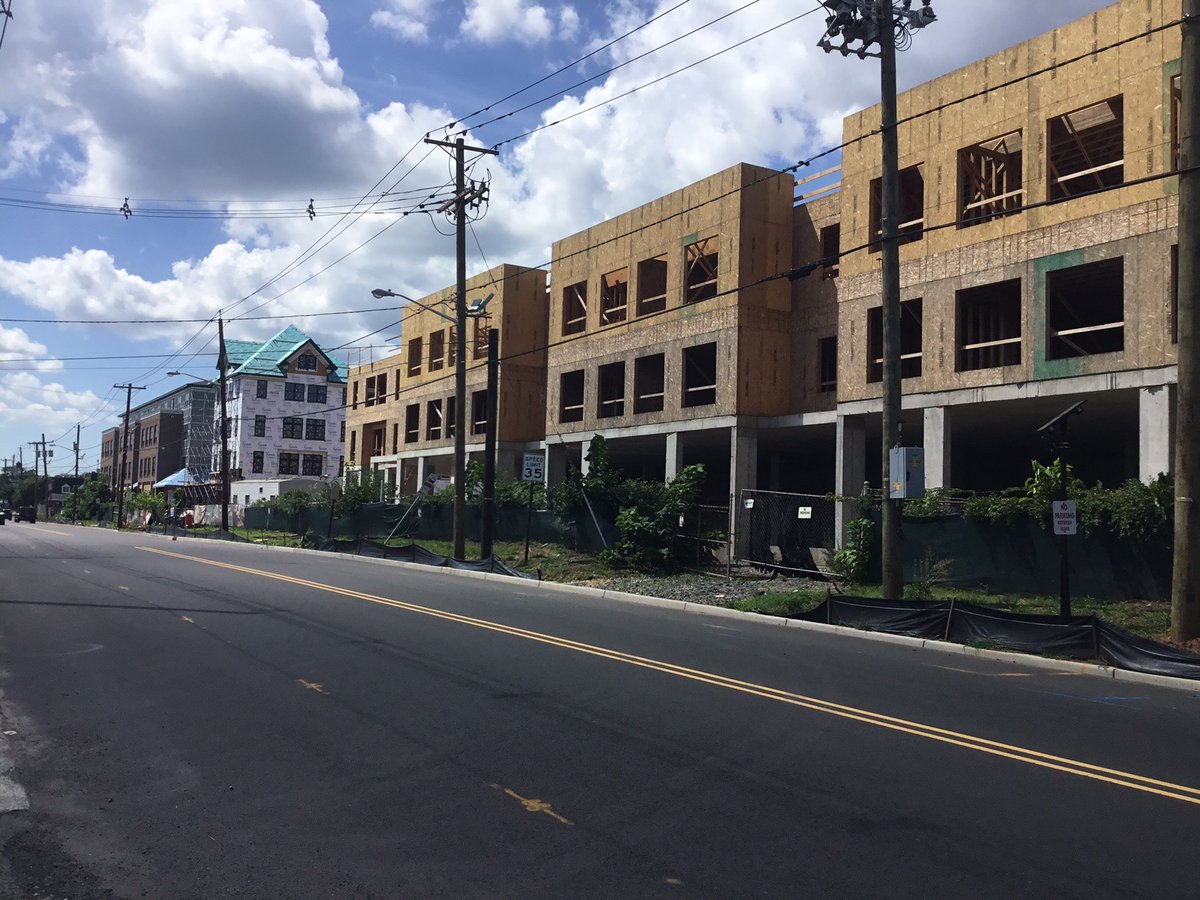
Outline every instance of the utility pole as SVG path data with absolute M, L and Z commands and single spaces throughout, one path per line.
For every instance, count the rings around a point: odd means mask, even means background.
M 125 389 L 127 393 L 126 409 L 123 420 L 121 447 L 121 460 L 118 481 L 117 503 L 118 501 L 116 529 L 120 530 L 123 526 L 123 516 L 125 477 L 125 472 L 127 463 L 128 447 L 129 418 L 131 410 L 131 395 L 133 390 L 144 390 L 145 386 L 136 386 L 129 383 L 113 385 L 114 389 Z
M 818 44 L 826 53 L 836 50 L 844 56 L 852 54 L 862 58 L 879 55 L 881 75 L 881 141 L 882 145 L 881 220 L 882 269 L 881 276 L 883 377 L 881 470 L 883 487 L 881 532 L 882 590 L 885 599 L 899 599 L 903 589 L 903 557 L 901 547 L 901 501 L 891 499 L 890 449 L 899 445 L 901 402 L 900 322 L 900 239 L 896 41 L 937 20 L 929 0 L 922 0 L 922 9 L 911 10 L 911 0 L 902 0 L 902 9 L 895 10 L 892 0 L 820 0 L 830 14 L 826 20 L 827 31 Z M 879 54 L 868 52 L 872 44 L 879 44 Z M 877 223 L 870 222 L 867 226 L 873 231 Z M 841 37 L 840 46 L 832 41 Z
M 227 371 L 226 348 L 223 331 L 223 320 L 220 313 L 218 317 L 219 341 L 219 356 L 218 360 L 219 370 L 220 407 L 221 481 L 221 529 L 223 533 L 229 532 L 229 515 L 230 481 L 228 443 L 227 393 L 226 386 Z
M 477 198 L 475 189 L 467 191 L 465 171 L 465 151 L 494 155 L 499 152 L 491 148 L 466 147 L 463 138 L 459 137 L 453 142 L 441 141 L 425 138 L 425 143 L 455 150 L 455 196 L 442 210 L 453 207 L 456 230 L 456 270 L 457 294 L 455 314 L 456 325 L 455 420 L 453 534 L 453 558 L 461 560 L 465 558 L 465 420 L 466 392 L 466 333 L 468 319 L 466 297 L 466 236 L 468 203 Z
M 480 560 L 489 560 L 493 554 L 495 480 L 496 472 L 496 450 L 497 432 L 498 372 L 499 364 L 498 341 L 499 331 L 491 327 L 488 332 L 485 450 Z
M 38 464 L 39 459 L 43 459 L 43 465 L 45 465 L 45 445 L 46 443 L 44 433 L 42 433 L 42 440 L 28 442 L 34 449 L 35 457 L 34 478 L 34 506 L 35 512 L 38 511 L 39 504 L 38 500 L 39 490 L 40 471 Z M 48 465 L 46 468 L 48 478 Z
M 73 449 L 75 457 L 74 474 L 74 479 L 75 483 L 72 489 L 72 493 L 78 489 L 80 446 L 80 441 L 81 423 L 77 423 L 76 436 Z M 76 524 L 78 509 L 78 501 L 72 497 L 72 525 Z
M 1171 620 L 1172 639 L 1183 642 L 1200 636 L 1200 513 L 1197 509 L 1197 493 L 1200 489 L 1200 338 L 1198 309 L 1200 305 L 1200 195 L 1200 90 L 1200 0 L 1184 0 L 1182 25 L 1181 113 L 1179 135 L 1179 230 L 1177 314 L 1178 372 L 1175 447 L 1175 508 Z

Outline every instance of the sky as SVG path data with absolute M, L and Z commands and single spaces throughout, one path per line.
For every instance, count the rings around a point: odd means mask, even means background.
M 842 117 L 878 101 L 878 62 L 822 53 L 823 9 L 806 0 L 272 0 L 7 0 L 12 14 L 0 43 L 0 407 L 0 457 L 33 465 L 32 441 L 52 441 L 51 474 L 73 471 L 75 427 L 81 425 L 80 472 L 98 468 L 101 431 L 118 423 L 129 382 L 137 405 L 192 380 L 215 378 L 216 316 L 221 311 L 229 339 L 265 340 L 290 322 L 353 365 L 391 354 L 402 311 L 369 295 L 378 286 L 419 298 L 455 281 L 453 225 L 418 204 L 445 195 L 453 172 L 447 154 L 421 140 L 464 134 L 467 144 L 500 150 L 475 162 L 471 177 L 490 180 L 489 204 L 468 235 L 468 275 L 503 262 L 546 267 L 552 242 L 742 161 L 783 168 L 839 143 Z M 1107 5 L 1103 0 L 934 0 L 937 18 L 898 59 L 902 91 Z

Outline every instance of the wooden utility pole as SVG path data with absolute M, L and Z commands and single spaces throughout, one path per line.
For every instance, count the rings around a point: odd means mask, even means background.
M 899 423 L 901 407 L 900 321 L 900 237 L 896 51 L 890 30 L 894 18 L 892 0 L 880 0 L 880 21 L 889 25 L 880 35 L 881 85 L 882 194 L 881 202 L 882 258 L 881 292 L 882 296 L 882 354 L 883 358 L 882 439 L 882 467 L 883 483 L 881 527 L 883 598 L 891 600 L 900 599 L 903 588 L 903 563 L 900 544 L 901 501 L 890 499 L 891 474 L 889 452 L 899 441 Z
M 1200 0 L 1184 0 L 1182 26 L 1181 112 L 1179 131 L 1179 228 L 1177 322 L 1178 352 L 1178 373 L 1175 448 L 1175 515 L 1171 618 L 1173 639 L 1181 642 L 1200 637 L 1200 513 L 1197 509 L 1197 493 L 1200 489 L 1200 332 L 1197 328 L 1200 302 L 1200 169 L 1200 35 Z
M 78 479 L 79 475 L 80 443 L 81 423 L 77 423 L 76 433 L 76 437 L 73 448 L 75 457 L 74 474 L 74 484 L 72 488 L 72 495 L 79 487 Z M 72 500 L 72 524 L 76 523 L 78 511 L 78 504 L 73 495 Z
M 499 330 L 492 328 L 488 330 L 488 344 L 485 449 L 480 560 L 489 560 L 493 554 L 494 519 L 495 515 L 494 504 L 495 496 L 498 386 L 499 352 L 498 344 Z
M 223 533 L 229 531 L 230 470 L 228 444 L 227 387 L 226 383 L 227 369 L 226 348 L 223 331 L 223 319 L 219 314 L 218 319 L 219 341 L 219 355 L 220 425 L 221 465 L 221 529 Z
M 125 472 L 127 463 L 128 449 L 129 418 L 131 410 L 131 395 L 133 390 L 144 390 L 145 386 L 136 386 L 129 383 L 114 385 L 114 389 L 125 389 L 127 393 L 126 411 L 124 415 L 121 442 L 121 459 L 118 478 L 117 503 L 117 515 L 116 527 L 119 531 L 123 526 L 123 509 L 125 478 Z
M 453 558 L 461 560 L 465 557 L 465 428 L 466 384 L 466 335 L 468 318 L 466 296 L 466 251 L 467 205 L 470 199 L 466 186 L 465 165 L 465 151 L 494 155 L 499 151 L 488 148 L 466 147 L 463 138 L 459 137 L 454 142 L 440 141 L 426 138 L 425 143 L 454 149 L 456 194 L 452 201 L 456 228 L 456 272 L 457 294 L 455 316 L 456 324 L 455 421 L 453 532 Z

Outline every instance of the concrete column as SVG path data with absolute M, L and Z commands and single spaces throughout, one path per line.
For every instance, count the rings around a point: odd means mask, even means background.
M 845 496 L 860 496 L 866 476 L 866 430 L 864 417 L 838 415 L 836 426 L 836 452 L 835 479 L 837 494 Z M 838 549 L 843 546 L 846 538 L 845 524 L 857 515 L 857 510 L 852 503 L 835 503 L 835 537 Z
M 665 481 L 669 482 L 677 476 L 679 471 L 683 467 L 682 454 L 682 443 L 679 432 L 671 432 L 666 435 L 665 461 Z
M 736 553 L 737 539 L 736 530 L 742 490 L 757 490 L 758 431 L 754 427 L 736 425 L 730 429 L 730 480 L 729 533 L 732 546 L 728 549 L 731 554 Z
M 561 484 L 565 482 L 568 470 L 567 461 L 567 449 L 560 443 L 548 443 L 546 450 L 547 463 L 545 469 L 546 485 L 551 486 Z
M 924 437 L 925 485 L 927 489 L 938 488 L 947 488 L 951 487 L 952 413 L 948 407 L 935 407 L 924 409 Z
M 425 457 L 419 457 L 415 459 L 416 481 L 416 490 L 420 490 L 423 486 L 425 478 Z
M 1139 390 L 1139 478 L 1146 484 L 1163 472 L 1173 472 L 1174 431 L 1175 405 L 1172 401 L 1170 386 L 1163 385 Z
M 496 457 L 496 469 L 497 473 L 504 473 L 510 476 L 518 475 L 520 471 L 518 467 L 523 459 L 523 452 L 519 453 L 515 450 L 508 448 L 497 448 Z

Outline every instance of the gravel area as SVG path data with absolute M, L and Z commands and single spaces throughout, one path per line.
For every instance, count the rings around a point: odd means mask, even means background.
M 723 607 L 733 600 L 748 599 L 761 594 L 806 590 L 825 591 L 828 586 L 826 582 L 802 578 L 780 577 L 773 578 L 749 573 L 735 574 L 729 580 L 722 575 L 686 574 L 670 576 L 660 576 L 632 573 L 627 575 L 578 581 L 572 583 L 597 588 Z

